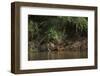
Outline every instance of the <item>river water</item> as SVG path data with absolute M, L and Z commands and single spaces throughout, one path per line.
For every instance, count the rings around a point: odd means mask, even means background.
M 88 54 L 86 50 L 82 51 L 78 50 L 73 50 L 67 51 L 69 50 L 63 51 L 65 50 L 61 51 L 54 51 L 48 52 L 46 51 L 42 52 L 36 51 L 32 51 L 28 53 L 28 60 L 49 60 L 62 59 L 73 59 L 86 58 L 88 57 Z

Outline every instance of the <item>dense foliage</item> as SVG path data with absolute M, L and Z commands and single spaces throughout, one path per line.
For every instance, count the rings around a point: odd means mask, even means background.
M 66 40 L 74 38 L 79 39 L 82 37 L 87 37 L 88 25 L 87 27 L 88 22 L 88 18 L 86 17 L 79 17 L 63 16 L 43 16 L 33 15 L 29 15 L 28 18 L 28 40 L 29 42 L 33 42 L 35 45 L 35 47 L 37 47 L 43 44 L 45 44 L 51 42 L 55 44 L 55 43 L 57 44 L 65 42 Z

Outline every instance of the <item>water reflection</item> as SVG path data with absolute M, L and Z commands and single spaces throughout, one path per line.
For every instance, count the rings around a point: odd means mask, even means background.
M 83 58 L 87 58 L 87 51 L 85 50 L 86 51 L 74 50 L 67 51 L 69 50 L 65 51 L 54 51 L 48 52 L 46 51 L 42 52 L 36 51 L 32 52 L 34 51 L 29 52 L 28 59 L 29 60 L 46 60 L 59 59 L 70 59 Z

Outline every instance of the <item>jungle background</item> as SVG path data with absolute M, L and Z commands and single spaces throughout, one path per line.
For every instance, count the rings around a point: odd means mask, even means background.
M 81 17 L 65 16 L 51 16 L 35 15 L 28 15 L 28 60 L 42 60 L 59 59 L 70 59 L 83 58 L 87 58 L 88 56 L 88 18 L 86 17 Z

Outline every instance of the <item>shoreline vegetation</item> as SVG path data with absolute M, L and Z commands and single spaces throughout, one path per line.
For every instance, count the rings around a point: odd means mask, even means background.
M 43 60 L 60 59 L 68 59 L 83 58 L 87 58 L 88 56 L 88 37 L 87 33 L 88 29 L 88 18 L 86 17 L 79 17 L 63 16 L 50 16 L 34 15 L 29 15 L 28 18 L 28 60 Z

